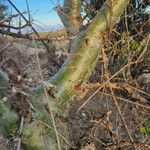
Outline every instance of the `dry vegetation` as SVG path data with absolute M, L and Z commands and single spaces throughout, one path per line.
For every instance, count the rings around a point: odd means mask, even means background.
M 46 38 L 46 37 L 51 38 L 58 38 L 63 36 L 63 37 L 67 38 L 67 34 L 65 29 L 60 29 L 62 30 L 58 30 L 49 32 L 41 32 L 39 33 L 41 37 Z
M 128 6 L 121 19 L 113 28 L 111 27 L 102 35 L 103 41 L 103 46 L 101 52 L 101 56 L 98 60 L 97 64 L 88 81 L 81 85 L 76 86 L 73 91 L 76 95 L 73 102 L 68 107 L 69 99 L 67 102 L 61 103 L 61 108 L 65 109 L 68 108 L 69 112 L 65 117 L 56 112 L 55 107 L 53 107 L 51 112 L 46 103 L 44 107 L 51 120 L 57 119 L 56 123 L 49 124 L 39 119 L 37 120 L 38 125 L 50 130 L 51 136 L 56 141 L 58 149 L 65 149 L 65 145 L 70 145 L 68 149 L 85 150 L 146 150 L 150 149 L 150 48 L 149 19 L 149 15 L 141 14 L 132 14 L 131 6 Z M 20 114 L 18 130 L 13 132 L 13 134 L 6 137 L 1 136 L 0 141 L 0 150 L 8 150 L 20 148 L 20 144 L 23 139 L 21 138 L 22 130 L 26 122 L 32 122 L 32 118 L 31 109 L 35 110 L 22 89 L 22 87 L 34 87 L 40 84 L 44 81 L 51 79 L 58 71 L 64 62 L 70 55 L 69 51 L 70 37 L 67 36 L 66 30 L 62 30 L 49 32 L 39 32 L 40 39 L 49 39 L 49 51 L 43 46 L 41 41 L 38 41 L 26 39 L 13 39 L 1 35 L 0 44 L 0 65 L 10 78 L 10 86 L 6 90 L 7 94 L 1 101 L 5 100 L 10 106 Z M 50 51 L 54 53 L 55 63 L 51 61 L 51 55 Z M 53 145 L 48 143 L 48 147 L 55 150 L 55 144 Z M 67 129 L 63 130 L 62 123 L 67 125 Z M 23 94 L 13 91 L 19 89 Z M 130 17 L 131 13 L 134 19 L 131 22 Z M 39 133 L 32 136 L 36 139 Z M 18 81 L 18 76 L 21 76 L 22 79 Z M 17 101 L 13 98 L 14 96 L 18 97 Z M 51 96 L 57 101 L 51 94 L 51 91 L 48 91 Z M 0 91 L 3 91 L 3 87 L 1 87 Z M 69 136 L 65 135 L 67 131 Z M 141 18 L 140 22 L 136 21 Z M 30 148 L 25 149 L 30 150 Z

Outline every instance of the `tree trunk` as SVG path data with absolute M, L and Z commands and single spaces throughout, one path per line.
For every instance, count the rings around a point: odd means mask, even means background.
M 80 13 L 81 9 L 82 0 L 64 0 L 64 5 L 62 9 L 60 6 L 56 6 L 58 7 L 56 9 L 59 16 L 63 24 L 67 31 L 68 35 L 76 35 L 79 31 L 79 30 L 81 23 L 81 17 Z
M 51 111 L 55 116 L 55 121 L 58 132 L 58 136 L 59 136 L 61 140 L 61 147 L 63 147 L 66 140 L 62 137 L 61 132 L 66 132 L 66 125 L 62 121 L 66 115 L 68 110 L 68 106 L 74 97 L 74 91 L 75 87 L 79 86 L 87 81 L 93 70 L 95 66 L 97 61 L 101 54 L 101 49 L 103 46 L 103 42 L 102 38 L 103 34 L 109 27 L 114 25 L 121 15 L 128 4 L 129 0 L 116 0 L 111 2 L 107 1 L 104 6 L 100 9 L 98 13 L 86 30 L 85 32 L 77 34 L 76 39 L 72 43 L 71 48 L 71 52 L 63 65 L 56 75 L 52 77 L 53 78 L 45 83 L 45 84 L 38 87 L 32 91 L 28 91 L 28 97 L 29 101 L 32 105 L 33 109 L 30 109 L 30 113 L 32 116 L 32 122 L 26 122 L 23 129 L 22 138 L 22 144 L 24 145 L 24 149 L 31 150 L 43 150 L 48 149 L 52 150 L 52 142 L 54 145 L 54 141 L 52 141 L 53 131 L 51 126 L 54 125 L 54 122 Z M 79 0 L 77 1 L 70 1 L 69 5 L 74 6 L 70 3 L 76 2 L 75 6 L 77 6 L 73 12 L 79 12 L 79 4 L 81 7 L 81 1 Z M 13 125 L 16 125 L 17 116 L 18 115 L 14 114 L 15 121 L 12 121 Z M 56 146 L 60 149 L 58 140 L 57 138 L 57 142 Z M 74 35 L 78 32 L 73 32 Z M 77 25 L 77 29 L 80 27 Z M 6 118 L 7 120 L 10 118 Z M 68 31 L 71 32 L 72 30 Z M 67 0 L 66 3 L 67 6 Z

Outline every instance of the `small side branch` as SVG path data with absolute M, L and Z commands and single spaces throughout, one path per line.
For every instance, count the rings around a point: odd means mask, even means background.
M 18 38 L 22 38 L 26 39 L 33 40 L 33 39 L 32 35 L 28 34 L 20 34 L 13 32 L 7 31 L 9 30 L 4 30 L 0 29 L 0 33 L 6 35 Z M 47 41 L 50 39 L 46 38 L 41 38 L 43 37 L 38 38 L 34 37 L 34 40 L 40 40 L 38 41 L 44 40 L 42 41 Z
M 28 25 L 33 31 L 38 38 L 42 40 L 41 41 L 43 44 L 47 49 L 48 51 L 49 49 L 49 48 L 45 41 L 42 39 L 40 35 L 33 26 L 31 22 L 29 22 L 31 21 L 26 19 L 26 18 L 14 4 L 11 0 L 7 0 L 10 5 L 14 8 L 23 19 L 26 23 L 27 25 L 28 23 Z M 58 66 L 59 66 L 52 51 L 49 51 L 50 56 L 49 54 L 49 56 L 51 61 Z

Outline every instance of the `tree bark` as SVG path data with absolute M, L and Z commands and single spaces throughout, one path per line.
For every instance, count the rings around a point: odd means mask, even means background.
M 81 14 L 80 16 L 81 8 L 82 0 L 64 0 L 64 5 L 62 9 L 59 5 L 56 9 L 59 16 L 63 24 L 66 29 L 68 34 L 71 35 L 76 35 L 79 31 L 80 26 L 81 22 Z
M 129 0 L 114 0 L 113 4 L 109 1 L 106 2 L 104 6 L 100 9 L 98 13 L 92 22 L 87 29 L 83 34 L 78 33 L 76 41 L 78 41 L 76 45 L 70 46 L 73 47 L 69 56 L 65 62 L 62 67 L 54 77 L 50 80 L 45 83 L 47 89 L 48 95 L 45 93 L 43 85 L 37 88 L 29 94 L 29 99 L 35 110 L 31 110 L 32 114 L 33 121 L 30 123 L 26 123 L 22 135 L 22 141 L 24 148 L 28 150 L 32 150 L 36 149 L 37 150 L 52 149 L 50 145 L 51 145 L 51 139 L 52 133 L 50 129 L 46 128 L 43 124 L 39 123 L 39 120 L 48 125 L 52 125 L 52 119 L 51 121 L 49 110 L 45 109 L 47 108 L 52 110 L 54 114 L 58 116 L 62 116 L 67 114 L 67 103 L 70 104 L 70 102 L 74 97 L 74 91 L 75 87 L 80 85 L 87 81 L 88 78 L 92 72 L 95 66 L 97 61 L 101 54 L 101 49 L 103 46 L 103 42 L 102 38 L 103 34 L 109 27 L 114 25 L 121 15 L 128 4 Z M 57 118 L 56 123 L 59 131 L 66 130 L 62 127 L 65 125 L 58 120 Z M 46 147 L 48 143 L 49 147 Z M 74 1 L 69 1 L 72 2 Z
M 53 92 L 54 97 L 64 99 L 66 99 L 62 97 L 67 97 L 73 93 L 75 87 L 80 85 L 87 80 L 90 75 L 92 72 L 95 66 L 97 61 L 101 54 L 101 49 L 103 46 L 103 42 L 102 38 L 103 34 L 109 27 L 114 25 L 118 20 L 120 16 L 123 12 L 127 5 L 129 1 L 129 0 L 126 1 L 122 0 L 117 0 L 113 2 L 113 7 L 111 9 L 113 10 L 110 10 L 110 5 L 112 5 L 109 1 L 106 2 L 102 9 L 100 9 L 97 15 L 89 26 L 86 31 L 83 35 L 79 34 L 78 33 L 77 40 L 77 45 L 70 47 L 74 47 L 70 54 L 68 58 L 61 68 L 57 73 L 51 80 L 46 83 L 49 84 L 53 84 L 57 89 L 56 91 L 56 88 Z

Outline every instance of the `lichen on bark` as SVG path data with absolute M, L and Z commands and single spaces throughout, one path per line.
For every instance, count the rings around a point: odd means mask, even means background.
M 51 120 L 49 112 L 45 109 L 48 104 L 56 116 L 60 116 L 64 117 L 63 114 L 67 115 L 66 114 L 67 110 L 67 103 L 70 104 L 70 100 L 72 100 L 74 95 L 74 90 L 76 86 L 80 86 L 81 84 L 85 83 L 92 72 L 95 66 L 97 61 L 101 54 L 101 49 L 103 46 L 103 42 L 102 38 L 103 34 L 109 27 L 114 25 L 121 15 L 128 4 L 129 0 L 123 1 L 125 0 L 114 0 L 113 3 L 113 7 L 110 7 L 111 4 L 109 0 L 105 4 L 98 12 L 96 16 L 86 30 L 82 35 L 77 34 L 76 39 L 80 38 L 76 45 L 69 55 L 67 59 L 59 71 L 48 81 L 43 85 L 45 86 L 52 85 L 52 89 L 48 93 L 48 98 L 42 85 L 38 87 L 33 91 L 28 93 L 28 97 L 29 101 L 33 106 L 35 110 L 29 112 L 32 114 L 33 120 L 31 123 L 27 122 L 23 130 L 22 137 L 23 141 L 22 142 L 24 146 L 30 148 L 30 150 L 38 149 L 42 150 L 46 149 L 45 140 L 47 141 L 51 138 L 52 134 L 47 134 L 51 130 L 44 127 L 37 122 L 38 119 L 42 121 L 46 124 L 51 124 Z M 62 130 L 63 123 L 60 123 L 60 117 L 56 120 L 56 126 L 57 124 L 58 131 Z M 75 9 L 79 11 L 79 7 L 76 7 Z M 71 2 L 73 3 L 73 1 L 68 1 L 68 3 Z M 80 1 L 77 2 L 81 5 Z M 48 149 L 52 149 L 49 146 Z M 64 109 L 65 113 L 62 112 Z M 34 143 L 38 143 L 37 145 Z

